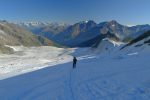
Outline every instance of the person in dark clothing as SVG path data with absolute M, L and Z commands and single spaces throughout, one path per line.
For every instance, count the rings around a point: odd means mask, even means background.
M 75 56 L 73 59 L 73 68 L 77 68 L 76 67 L 77 60 Z

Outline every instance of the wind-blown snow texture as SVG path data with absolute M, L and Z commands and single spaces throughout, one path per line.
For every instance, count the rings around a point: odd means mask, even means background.
M 56 65 L 52 67 L 49 67 L 32 72 L 17 76 L 5 79 L 0 81 L 0 99 L 3 100 L 150 100 L 150 61 L 149 63 L 150 47 L 144 46 L 140 49 L 132 50 L 132 47 L 119 52 L 116 48 L 111 54 L 106 52 L 105 55 L 84 55 L 78 54 L 79 51 L 86 52 L 87 49 L 75 49 L 78 50 L 71 55 L 78 55 L 78 61 L 76 69 L 72 69 L 72 62 L 68 62 L 63 64 Z

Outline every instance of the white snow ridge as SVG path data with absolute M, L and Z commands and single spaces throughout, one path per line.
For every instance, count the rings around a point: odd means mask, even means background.
M 99 52 L 94 53 L 95 49 L 87 48 L 66 49 L 51 47 L 33 47 L 29 48 L 25 47 L 12 47 L 17 51 L 13 54 L 9 55 L 0 55 L 0 100 L 150 100 L 150 63 L 149 59 L 150 53 L 150 49 L 148 45 L 140 47 L 142 49 L 133 49 L 134 47 L 128 49 L 120 50 L 120 47 L 115 47 L 113 50 L 113 43 L 108 52 L 104 51 L 105 46 L 101 44 L 97 50 L 103 50 Z M 72 68 L 72 55 L 74 56 L 76 55 L 78 60 L 77 65 L 75 69 Z M 107 41 L 102 42 L 106 43 L 111 46 Z

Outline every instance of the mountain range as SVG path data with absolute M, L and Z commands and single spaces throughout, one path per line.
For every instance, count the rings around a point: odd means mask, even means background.
M 112 35 L 114 37 L 119 41 L 127 43 L 134 39 L 143 33 L 149 30 L 150 30 L 150 25 L 147 24 L 143 25 L 139 25 L 128 27 L 130 26 L 123 25 L 114 20 L 105 22 L 97 23 L 91 20 L 87 21 L 83 21 L 76 23 L 72 25 L 65 24 L 47 23 L 38 22 L 34 23 L 26 23 L 18 24 L 18 25 L 27 29 L 33 33 L 33 34 L 43 36 L 59 44 L 64 45 L 70 47 L 87 47 L 92 45 L 93 44 L 93 40 L 98 41 L 101 39 L 105 38 L 108 36 L 109 36 L 110 39 Z M 105 34 L 106 36 L 106 37 L 104 36 Z M 106 35 L 107 33 L 108 35 Z M 98 40 L 95 40 L 96 39 Z
M 47 23 L 41 22 L 28 22 L 16 23 L 12 23 L 5 21 L 0 21 L 0 53 L 10 52 L 13 50 L 7 46 L 6 45 L 14 46 L 18 45 L 29 46 L 43 46 L 41 45 L 48 46 L 56 46 L 75 47 L 98 47 L 102 40 L 106 38 L 117 43 L 125 43 L 127 44 L 133 41 L 140 36 L 149 30 L 150 30 L 150 25 L 147 24 L 143 25 L 138 25 L 129 27 L 125 25 L 120 24 L 116 21 L 115 20 L 104 22 L 102 22 L 98 24 L 95 22 L 91 20 L 87 21 L 83 21 L 70 25 L 62 23 L 62 24 L 53 23 L 45 22 Z

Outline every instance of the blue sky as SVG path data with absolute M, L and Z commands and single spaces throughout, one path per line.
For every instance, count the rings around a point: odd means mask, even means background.
M 143 24 L 150 24 L 150 0 L 0 0 L 0 19 L 2 20 L 4 19 L 10 21 L 41 21 L 60 22 L 73 23 L 84 20 L 88 20 L 90 19 L 95 21 L 98 23 L 103 21 L 116 20 L 122 24 L 128 25 Z

